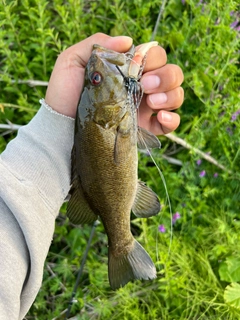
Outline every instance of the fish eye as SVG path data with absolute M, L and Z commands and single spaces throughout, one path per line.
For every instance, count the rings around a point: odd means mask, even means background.
M 95 71 L 97 72 L 93 72 L 90 76 L 90 80 L 92 84 L 92 85 L 96 86 L 100 84 L 102 81 L 102 76 L 99 72 Z

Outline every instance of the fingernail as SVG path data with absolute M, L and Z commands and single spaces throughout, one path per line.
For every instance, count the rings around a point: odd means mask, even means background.
M 165 122 L 171 122 L 172 121 L 172 117 L 171 113 L 168 112 L 164 112 L 163 110 L 162 115 L 162 120 Z
M 155 88 L 159 87 L 160 83 L 160 79 L 159 77 L 154 75 L 150 75 L 150 76 L 143 77 L 143 80 L 142 78 L 141 83 L 143 87 L 144 92 L 146 92 L 150 90 L 157 89 Z
M 153 94 L 149 95 L 149 98 L 151 102 L 154 106 L 157 106 L 166 102 L 167 100 L 167 95 L 164 93 L 156 93 L 158 94 Z
M 129 41 L 129 40 L 133 41 L 131 37 L 127 36 L 113 36 L 113 38 L 117 38 L 121 39 L 119 38 L 125 39 Z

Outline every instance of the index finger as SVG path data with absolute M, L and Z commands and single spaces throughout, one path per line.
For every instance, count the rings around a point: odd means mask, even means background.
M 147 72 L 152 71 L 166 65 L 167 61 L 167 57 L 166 52 L 161 46 L 155 46 L 150 49 L 147 54 L 146 63 L 144 67 L 144 73 Z

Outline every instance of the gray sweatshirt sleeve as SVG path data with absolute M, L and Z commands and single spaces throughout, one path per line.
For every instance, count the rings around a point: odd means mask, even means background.
M 0 320 L 14 319 L 22 319 L 26 314 L 34 300 L 41 285 L 44 262 L 50 246 L 54 230 L 55 219 L 58 214 L 60 207 L 68 193 L 70 184 L 70 160 L 74 129 L 74 120 L 59 114 L 48 108 L 42 99 L 42 106 L 30 123 L 20 129 L 16 138 L 9 143 L 6 149 L 0 156 Z

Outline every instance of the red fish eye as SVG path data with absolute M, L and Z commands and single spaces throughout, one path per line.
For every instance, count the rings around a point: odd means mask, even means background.
M 90 75 L 91 81 L 91 83 L 96 86 L 97 85 L 99 85 L 102 81 L 102 75 L 98 72 L 93 72 L 91 76 Z

